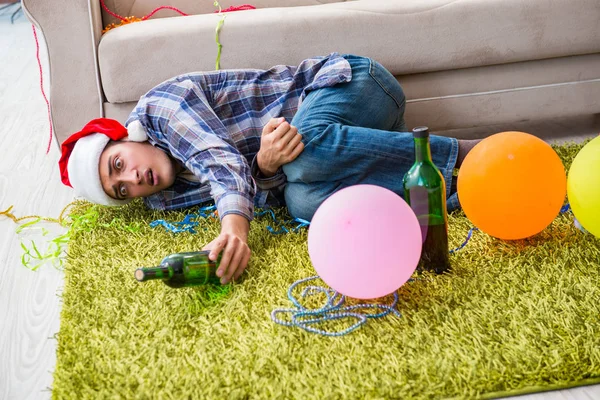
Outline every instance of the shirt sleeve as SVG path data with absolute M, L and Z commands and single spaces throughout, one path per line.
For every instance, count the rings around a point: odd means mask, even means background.
M 186 92 L 182 95 L 182 99 L 166 123 L 166 134 L 171 152 L 175 157 L 180 159 L 190 171 L 196 175 L 202 184 L 210 185 L 211 195 L 215 202 L 220 218 L 230 214 L 237 214 L 246 217 L 249 221 L 253 219 L 254 207 L 253 202 L 256 191 L 256 187 L 251 175 L 251 170 L 247 161 L 234 145 L 225 126 L 213 111 L 203 91 L 191 81 L 180 82 L 180 86 L 186 86 Z
M 255 204 L 260 207 L 273 206 L 285 206 L 285 197 L 284 192 L 287 181 L 287 177 L 283 172 L 282 168 L 279 168 L 274 176 L 270 177 L 265 177 L 261 172 L 258 166 L 256 155 L 251 162 L 251 173 L 258 189 L 256 198 L 255 199 Z
M 286 184 L 287 179 L 281 167 L 277 170 L 274 176 L 270 177 L 265 177 L 260 170 L 258 166 L 257 157 L 255 156 L 252 161 L 251 168 L 252 177 L 254 178 L 257 187 L 262 190 L 270 190 Z

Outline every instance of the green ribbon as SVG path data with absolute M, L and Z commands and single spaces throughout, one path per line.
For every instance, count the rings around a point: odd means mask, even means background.
M 219 37 L 222 26 L 223 26 L 226 15 L 224 13 L 221 19 L 218 23 L 215 31 L 216 35 L 215 34 L 215 39 L 217 46 L 217 55 L 216 62 L 215 66 L 216 70 L 220 70 L 220 62 L 222 46 Z M 219 14 L 222 14 L 222 9 L 218 1 L 214 1 L 213 5 L 219 8 Z

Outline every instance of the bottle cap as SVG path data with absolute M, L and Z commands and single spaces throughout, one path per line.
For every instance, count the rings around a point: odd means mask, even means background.
M 429 131 L 428 127 L 424 126 L 418 126 L 420 127 L 416 127 L 412 130 L 414 138 L 428 138 L 429 136 Z

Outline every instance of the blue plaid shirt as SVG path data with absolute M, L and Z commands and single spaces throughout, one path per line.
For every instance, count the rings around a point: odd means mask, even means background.
M 159 84 L 142 97 L 128 118 L 126 125 L 138 119 L 146 130 L 149 142 L 158 147 L 185 166 L 187 172 L 177 176 L 173 186 L 143 199 L 148 207 L 166 210 L 189 207 L 211 201 L 215 202 L 221 218 L 230 213 L 242 215 L 252 221 L 254 207 L 284 205 L 283 194 L 286 178 L 281 169 L 275 176 L 268 178 L 261 176 L 256 160 L 263 128 L 271 118 L 284 117 L 290 122 L 308 91 L 351 81 L 351 69 L 347 60 L 335 52 L 325 57 L 307 59 L 298 66 L 276 66 L 268 70 L 245 69 L 195 73 L 181 75 Z

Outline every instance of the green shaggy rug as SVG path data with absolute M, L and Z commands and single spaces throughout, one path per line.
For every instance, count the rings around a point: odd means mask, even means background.
M 307 253 L 307 228 L 289 234 L 273 235 L 266 228 L 275 224 L 267 215 L 253 220 L 249 240 L 253 255 L 243 281 L 223 288 L 196 288 L 172 289 L 159 282 L 138 283 L 133 276 L 136 267 L 157 265 L 169 253 L 198 250 L 219 234 L 219 223 L 212 218 L 198 220 L 197 233 L 170 233 L 161 227 L 150 228 L 152 220 L 182 221 L 186 213 L 147 211 L 138 201 L 119 210 L 78 203 L 71 212 L 72 226 L 65 273 L 65 285 L 53 389 L 53 398 L 196 399 L 329 399 L 487 398 L 600 382 L 600 241 L 575 229 L 571 212 L 560 215 L 548 229 L 527 241 L 503 242 L 476 231 L 466 247 L 452 255 L 453 273 L 411 281 L 398 290 L 400 318 L 393 314 L 370 321 L 348 335 L 330 338 L 272 322 L 270 315 L 274 309 L 292 307 L 286 293 L 291 283 L 315 274 Z M 450 216 L 450 246 L 461 245 L 472 225 L 459 213 Z M 556 147 L 567 168 L 580 145 Z M 325 322 L 322 329 L 343 330 L 356 321 Z M 277 218 L 287 219 L 281 210 Z M 380 302 L 391 303 L 391 296 Z

